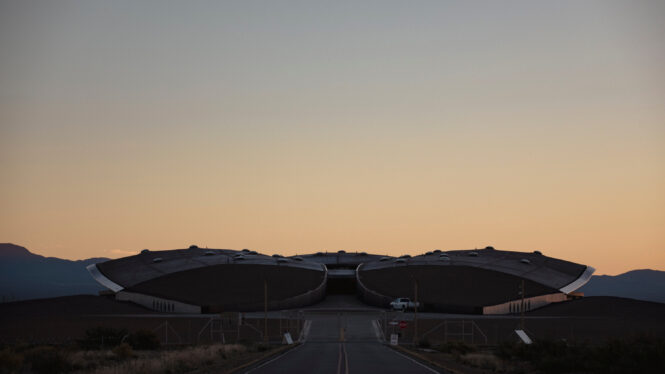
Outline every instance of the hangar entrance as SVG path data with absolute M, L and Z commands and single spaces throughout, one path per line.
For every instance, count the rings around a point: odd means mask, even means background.
M 340 268 L 336 269 L 330 269 L 329 267 L 327 278 L 327 287 L 326 294 L 356 294 L 356 278 L 355 269 Z

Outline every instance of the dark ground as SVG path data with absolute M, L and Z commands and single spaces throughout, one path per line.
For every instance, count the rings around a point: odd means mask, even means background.
M 613 297 L 588 297 L 576 300 L 553 304 L 525 314 L 524 328 L 533 340 L 563 340 L 573 343 L 601 344 L 610 339 L 623 339 L 643 335 L 647 335 L 665 338 L 665 304 Z M 502 342 L 518 340 L 513 330 L 521 327 L 521 318 L 520 314 L 506 315 L 473 315 L 426 313 L 419 313 L 418 324 L 418 340 L 427 340 L 431 345 L 451 341 L 462 340 L 469 344 L 492 345 Z M 402 336 L 404 341 L 413 342 L 414 324 L 414 313 L 388 312 L 385 318 L 387 322 L 391 320 L 406 321 L 408 326 L 404 329 L 396 329 Z M 387 334 L 395 327 L 388 325 Z
M 65 343 L 80 339 L 88 328 L 99 326 L 123 328 L 133 331 L 139 329 L 153 330 L 163 341 L 168 337 L 171 343 L 191 343 L 220 340 L 223 329 L 226 341 L 234 342 L 238 339 L 237 314 L 226 316 L 226 325 L 221 327 L 218 319 L 210 334 L 210 317 L 218 318 L 219 314 L 205 315 L 172 315 L 154 312 L 128 302 L 119 302 L 110 297 L 80 295 L 0 304 L 0 343 Z M 665 336 L 665 304 L 612 297 L 589 297 L 555 304 L 527 313 L 524 320 L 525 328 L 533 339 L 567 340 L 573 342 L 601 343 L 611 338 L 624 338 L 640 335 Z M 418 313 L 418 337 L 433 343 L 460 340 L 475 344 L 495 344 L 499 342 L 516 340 L 515 330 L 522 323 L 519 315 L 490 316 L 434 313 Z M 303 309 L 303 315 L 295 311 L 269 313 L 269 340 L 280 341 L 280 330 L 289 330 L 296 339 L 302 321 L 318 314 L 338 310 L 343 313 L 363 312 L 371 314 L 382 325 L 387 337 L 393 329 L 401 334 L 401 342 L 413 342 L 414 316 L 412 312 L 391 312 L 362 306 L 353 295 L 337 295 L 328 298 L 321 303 Z M 263 329 L 263 313 L 246 314 L 246 325 L 241 327 L 240 339 L 260 340 Z M 402 330 L 389 324 L 391 320 L 407 322 L 407 327 Z
M 203 315 L 199 314 L 189 315 L 160 313 L 152 311 L 132 303 L 116 301 L 112 297 L 101 296 L 80 295 L 6 303 L 0 304 L 0 344 L 71 344 L 84 337 L 86 330 L 100 326 L 117 329 L 124 329 L 130 332 L 140 330 L 149 330 L 154 332 L 163 344 L 190 344 L 220 342 L 234 343 L 240 341 L 263 341 L 264 318 L 247 318 L 242 325 L 238 328 L 238 313 L 218 314 Z M 297 339 L 303 322 L 296 310 L 292 312 L 271 312 L 268 321 L 268 333 L 271 341 L 281 342 L 281 332 L 288 331 Z

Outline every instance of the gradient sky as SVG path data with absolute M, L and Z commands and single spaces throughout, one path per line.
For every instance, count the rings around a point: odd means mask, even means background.
M 497 249 L 533 251 L 597 267 L 597 274 L 615 274 L 638 268 L 665 269 L 665 1 L 588 1 L 452 2 L 437 1 L 219 2 L 115 1 L 0 1 L 0 241 L 20 244 L 39 254 L 75 259 L 99 256 L 120 257 L 145 249 L 183 248 L 191 244 L 289 254 L 326 250 L 361 250 L 398 255 L 436 249 L 464 249 L 494 245 Z

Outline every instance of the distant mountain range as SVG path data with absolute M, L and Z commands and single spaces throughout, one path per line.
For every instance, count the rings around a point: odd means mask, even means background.
M 96 294 L 105 288 L 99 284 L 91 277 L 85 267 L 90 264 L 107 261 L 109 258 L 92 258 L 84 260 L 73 261 L 50 257 L 46 257 L 32 253 L 23 247 L 9 243 L 0 243 L 0 301 L 11 301 L 81 294 Z
M 89 264 L 107 261 L 109 258 L 93 258 L 75 261 L 43 256 L 32 253 L 23 247 L 8 243 L 0 243 L 0 297 L 2 301 L 10 301 L 83 294 L 96 294 L 105 288 L 94 281 L 86 269 Z M 588 296 L 613 296 L 665 303 L 665 271 L 647 270 L 635 270 L 615 276 L 602 275 L 593 277 L 588 283 L 578 290 Z
M 615 276 L 604 275 L 598 276 L 593 276 L 589 282 L 577 291 L 583 292 L 585 296 L 613 296 L 665 303 L 665 271 L 660 271 L 644 269 L 642 270 L 634 270 Z

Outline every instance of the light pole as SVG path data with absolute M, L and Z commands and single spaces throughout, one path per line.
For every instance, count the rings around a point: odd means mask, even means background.
M 418 283 L 417 279 L 414 278 L 414 338 L 413 336 L 414 343 L 417 347 L 418 341 L 418 305 L 419 307 L 418 300 Z
M 264 339 L 263 339 L 265 344 L 269 343 L 268 342 L 268 324 L 267 320 L 268 302 L 268 288 L 267 279 L 264 279 Z
M 525 299 L 525 282 L 523 278 L 522 280 L 520 289 L 521 299 L 521 305 L 520 309 L 521 313 L 521 319 L 520 323 L 521 327 L 520 327 L 524 332 L 524 319 Z

